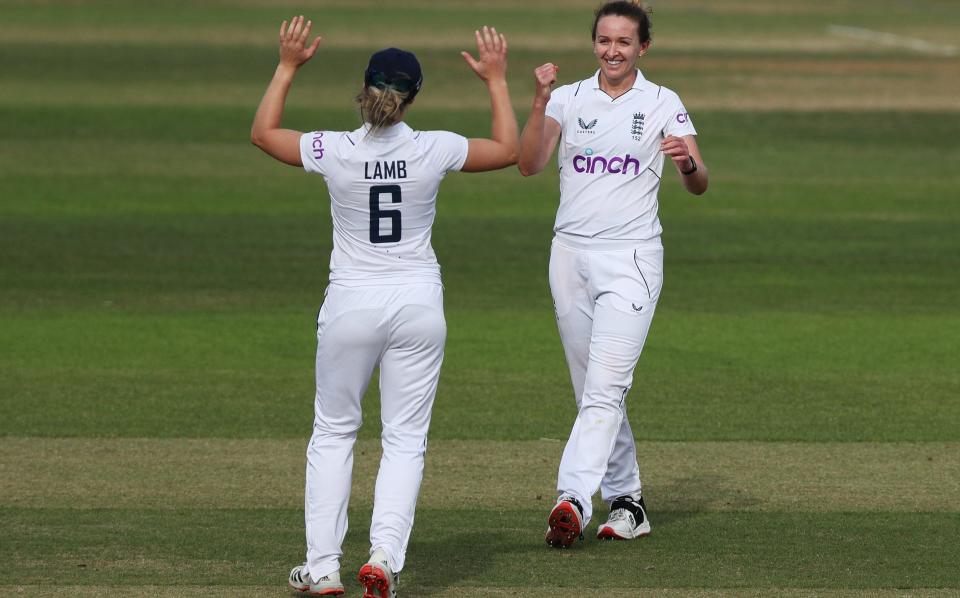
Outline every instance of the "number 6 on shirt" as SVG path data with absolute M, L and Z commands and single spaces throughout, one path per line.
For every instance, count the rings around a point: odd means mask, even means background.
M 370 243 L 392 243 L 400 241 L 402 232 L 401 213 L 400 209 L 380 210 L 380 195 L 389 193 L 391 203 L 397 204 L 402 202 L 400 185 L 376 185 L 371 187 L 369 200 L 370 210 Z M 389 218 L 391 227 L 391 232 L 385 235 L 380 233 L 380 219 Z

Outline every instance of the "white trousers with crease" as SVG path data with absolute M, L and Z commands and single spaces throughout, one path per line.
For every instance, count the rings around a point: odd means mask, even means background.
M 314 581 L 340 568 L 343 542 L 348 528 L 347 509 L 351 490 L 354 445 L 361 422 L 361 401 L 377 364 L 380 368 L 382 439 L 383 452 L 376 482 L 370 533 L 371 552 L 382 547 L 387 553 L 394 572 L 402 571 L 423 472 L 429 424 L 444 352 L 446 325 L 443 313 L 443 292 L 440 283 L 359 287 L 330 286 L 318 317 L 316 371 L 315 427 L 307 451 L 305 509 L 308 572 Z
M 578 413 L 560 463 L 558 479 L 558 493 L 576 496 L 584 508 L 584 526 L 592 516 L 592 497 L 599 489 L 603 499 L 609 503 L 616 497 L 629 494 L 640 497 L 641 484 L 634 437 L 627 416 L 626 399 L 633 382 L 633 375 L 650 327 L 663 281 L 663 248 L 646 245 L 610 251 L 588 251 L 565 246 L 555 239 L 552 245 L 549 276 L 559 330 L 571 376 Z

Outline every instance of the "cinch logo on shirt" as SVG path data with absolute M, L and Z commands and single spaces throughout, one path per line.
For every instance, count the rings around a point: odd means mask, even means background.
M 319 132 L 313 136 L 311 145 L 314 158 L 319 160 L 323 158 L 324 152 L 322 139 L 323 133 Z
M 636 177 L 640 172 L 640 162 L 628 154 L 625 156 L 616 156 L 609 158 L 597 155 L 592 155 L 592 151 L 588 149 L 586 152 L 589 155 L 575 155 L 572 162 L 574 170 L 579 173 L 600 174 L 610 173 L 619 174 L 629 174 L 629 169 L 632 165 Z

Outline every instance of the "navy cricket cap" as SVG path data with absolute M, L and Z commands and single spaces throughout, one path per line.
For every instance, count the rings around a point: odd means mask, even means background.
M 372 55 L 365 73 L 364 81 L 366 86 L 373 86 L 381 89 L 390 88 L 399 92 L 408 94 L 407 103 L 413 99 L 421 87 L 423 78 L 420 65 L 415 55 L 409 52 L 395 48 L 388 48 L 377 52 Z

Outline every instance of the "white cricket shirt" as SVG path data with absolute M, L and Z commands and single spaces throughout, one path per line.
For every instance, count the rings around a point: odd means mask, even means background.
M 461 169 L 467 155 L 468 143 L 465 137 L 445 131 L 415 131 L 402 122 L 381 130 L 375 135 L 368 134 L 369 124 L 351 132 L 317 131 L 303 134 L 299 143 L 305 171 L 323 175 L 329 189 L 333 227 L 333 248 L 330 260 L 330 282 L 350 286 L 423 282 L 440 282 L 440 268 L 431 244 L 431 229 L 435 218 L 438 187 L 446 172 Z
M 659 245 L 662 230 L 658 217 L 657 197 L 664 161 L 659 143 L 668 135 L 697 135 L 688 114 L 675 92 L 646 80 L 638 69 L 634 86 L 614 100 L 599 88 L 599 69 L 592 77 L 554 90 L 546 108 L 546 115 L 561 124 L 561 136 L 558 156 L 561 196 L 554 229 L 557 239 L 562 243 L 586 249 L 616 249 L 648 243 Z

